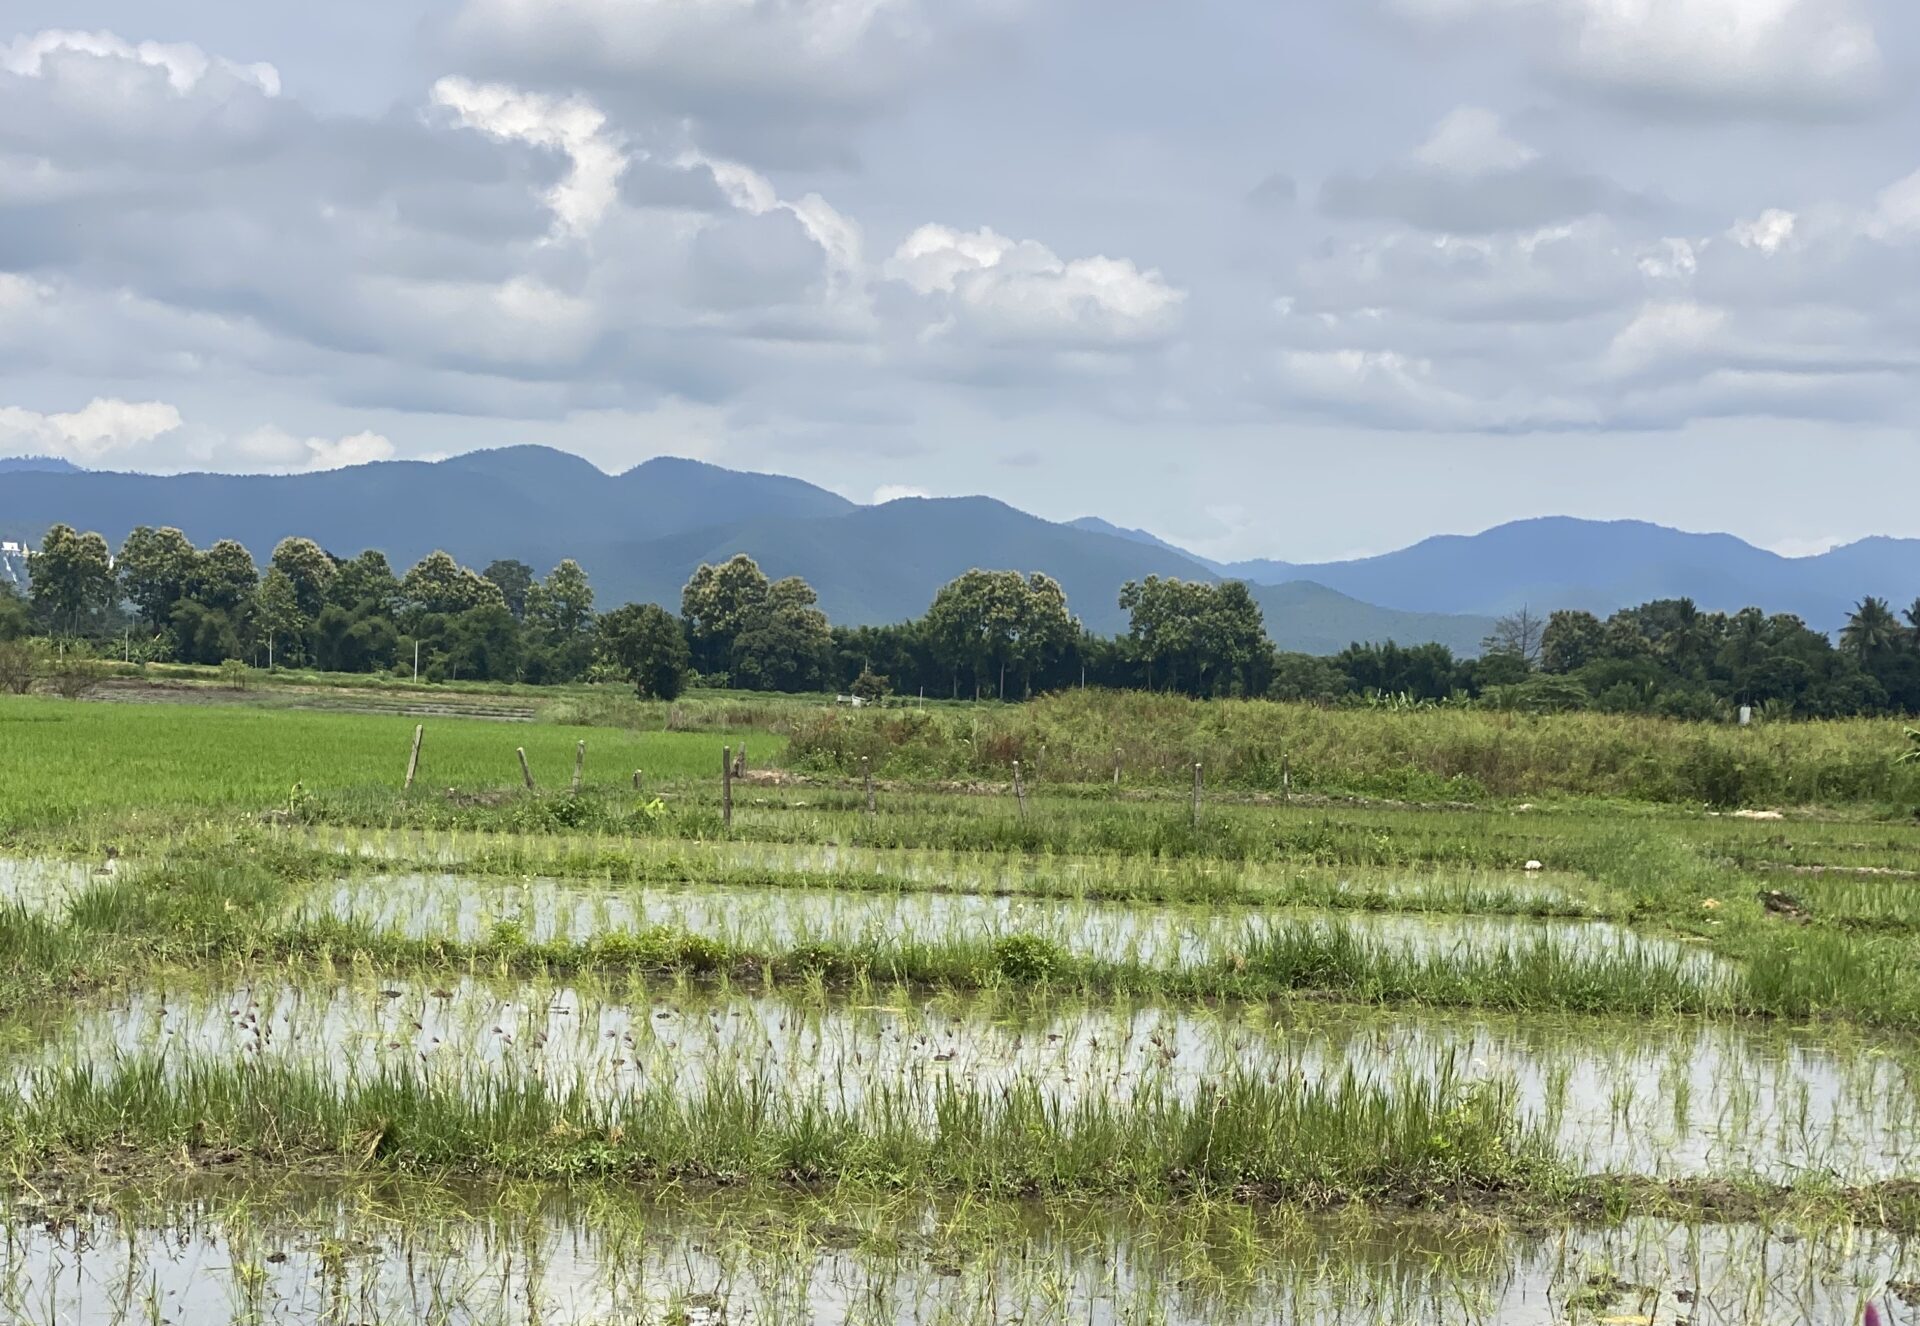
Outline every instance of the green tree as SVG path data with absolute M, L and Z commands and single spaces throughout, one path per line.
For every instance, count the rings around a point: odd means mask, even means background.
M 270 573 L 277 570 L 286 578 L 299 614 L 308 621 L 316 618 L 329 600 L 329 590 L 339 571 L 336 561 L 315 542 L 305 538 L 289 538 L 281 541 L 274 550 L 270 560 Z
M 1863 662 L 1869 662 L 1899 647 L 1903 634 L 1896 618 L 1886 600 L 1868 595 L 1856 605 L 1841 633 L 1841 646 Z
M 377 550 L 366 550 L 355 557 L 339 564 L 328 590 L 328 603 L 357 616 L 375 616 L 392 617 L 397 614 L 401 590 L 399 581 L 384 554 Z
M 817 595 L 803 579 L 791 577 L 772 583 L 760 605 L 750 613 L 735 637 L 729 664 L 734 687 L 791 692 L 816 691 L 823 686 L 831 659 L 832 633 L 825 614 L 817 607 Z
M 228 615 L 238 626 L 249 607 L 258 584 L 259 575 L 251 553 L 235 540 L 219 540 L 197 557 L 189 597 L 203 608 Z
M 1541 634 L 1540 647 L 1540 664 L 1547 673 L 1561 674 L 1576 672 L 1600 656 L 1605 648 L 1605 627 L 1594 613 L 1575 610 L 1561 610 L 1551 613 Z
M 1136 657 L 1145 665 L 1149 690 L 1157 680 L 1166 688 L 1198 695 L 1219 695 L 1236 688 L 1245 693 L 1262 693 L 1272 672 L 1273 651 L 1265 632 L 1263 613 L 1244 582 L 1232 581 L 1216 584 L 1150 576 L 1143 581 L 1126 583 L 1120 594 L 1119 605 L 1130 613 L 1128 641 Z
M 115 565 L 122 597 L 132 604 L 141 621 L 154 630 L 169 627 L 176 604 L 189 592 L 194 582 L 198 552 L 178 528 L 155 528 L 142 525 L 132 530 L 124 541 Z
M 691 666 L 691 655 L 680 621 L 663 608 L 653 604 L 629 604 L 599 617 L 597 634 L 601 656 L 632 683 L 641 699 L 673 700 L 683 692 Z
M 585 573 L 575 561 L 563 560 L 543 581 L 536 584 L 527 592 L 525 623 L 541 655 L 541 680 L 570 681 L 585 675 L 593 662 L 595 617 L 593 611 L 594 595 Z
M 435 671 L 450 680 L 514 681 L 519 677 L 523 655 L 523 634 L 502 600 L 496 596 L 449 617 L 437 645 Z
M 428 616 L 455 616 L 483 606 L 496 605 L 506 608 L 504 596 L 498 586 L 460 564 L 445 551 L 434 551 L 411 568 L 400 583 L 400 607 L 404 618 L 413 624 Z
M 9 583 L 0 582 L 0 642 L 11 642 L 23 639 L 31 632 L 31 616 L 27 605 Z
M 1920 597 L 1917 597 L 1909 607 L 1902 613 L 1908 627 L 1907 634 L 1909 647 L 1920 652 Z
M 267 644 L 269 668 L 277 665 L 280 645 L 297 639 L 304 633 L 309 620 L 301 609 L 298 593 L 292 577 L 277 564 L 269 570 L 256 592 L 254 602 L 254 617 L 256 628 Z
M 965 667 L 972 672 L 976 699 L 989 683 L 1003 700 L 1006 695 L 1006 680 L 1009 669 L 1020 672 L 1023 694 L 1029 687 L 1032 673 L 1049 665 L 1074 643 L 1079 627 L 1069 612 L 1065 592 L 1054 579 L 1039 572 L 1025 578 L 1019 572 L 972 569 L 941 588 L 925 616 L 926 631 L 937 658 L 950 669 L 957 695 L 959 669 Z
M 482 573 L 483 577 L 498 586 L 509 611 L 517 621 L 524 621 L 527 615 L 529 594 L 535 583 L 535 574 L 532 567 L 522 561 L 511 559 L 497 559 L 488 565 Z
M 39 551 L 28 561 L 33 612 L 56 634 L 73 635 L 94 626 L 114 601 L 115 591 L 110 552 L 105 539 L 98 533 L 81 534 L 66 524 L 56 524 L 46 532 Z
M 765 606 L 771 584 L 752 558 L 740 553 L 718 567 L 702 563 L 682 591 L 682 616 L 696 667 L 703 673 L 714 673 L 728 668 L 737 637 Z

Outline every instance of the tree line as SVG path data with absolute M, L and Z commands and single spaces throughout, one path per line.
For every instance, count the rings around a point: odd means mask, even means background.
M 0 584 L 0 641 L 39 634 L 110 657 L 206 664 L 238 660 L 262 666 L 534 684 L 626 680 L 644 697 L 673 698 L 689 685 L 770 691 L 1009 699 L 1080 686 L 1347 703 L 1466 703 L 1535 710 L 1587 708 L 1699 718 L 1727 717 L 1737 704 L 1806 717 L 1920 711 L 1920 599 L 1900 619 L 1882 599 L 1863 599 L 1836 643 L 1791 615 L 1704 613 L 1688 599 L 1660 600 L 1609 615 L 1560 610 L 1543 619 L 1525 610 L 1501 619 L 1477 658 L 1458 658 L 1444 645 L 1355 644 L 1329 658 L 1277 651 L 1247 585 L 1147 577 L 1120 590 L 1129 629 L 1116 637 L 1090 633 L 1073 614 L 1062 586 L 1047 574 L 973 569 L 939 589 L 922 618 L 887 626 L 833 626 L 803 578 L 772 579 L 747 555 L 697 568 L 682 591 L 679 615 L 651 603 L 598 611 L 586 571 L 567 559 L 544 575 L 511 558 L 474 570 L 439 550 L 399 573 L 378 550 L 343 559 L 304 537 L 282 540 L 263 567 L 235 540 L 197 549 L 178 529 L 137 527 L 115 554 L 101 535 L 54 525 L 30 560 L 26 597 Z

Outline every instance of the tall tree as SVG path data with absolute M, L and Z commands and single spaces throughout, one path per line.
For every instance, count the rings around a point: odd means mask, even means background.
M 460 564 L 445 551 L 434 551 L 411 568 L 401 582 L 401 609 L 410 621 L 416 622 L 427 616 L 454 616 L 492 603 L 505 608 L 505 600 L 498 586 Z
M 721 672 L 729 666 L 736 638 L 765 604 L 771 583 L 752 558 L 740 553 L 719 566 L 701 564 L 682 591 L 682 614 L 696 666 L 703 673 Z
M 1908 645 L 1915 650 L 1920 650 L 1920 596 L 1904 611 L 1903 615 L 1908 627 Z
M 328 589 L 328 603 L 359 616 L 393 616 L 398 612 L 401 586 L 385 555 L 377 550 L 367 550 L 339 565 Z
M 286 538 L 276 546 L 270 560 L 270 573 L 277 570 L 285 577 L 300 615 L 309 620 L 316 618 L 328 601 L 330 587 L 338 572 L 336 561 L 315 542 L 306 538 Z
M 1897 648 L 1902 641 L 1903 633 L 1895 616 L 1886 600 L 1868 595 L 1856 605 L 1841 633 L 1841 645 L 1862 662 L 1868 662 Z
M 1579 670 L 1600 656 L 1605 646 L 1605 628 L 1597 616 L 1590 612 L 1574 610 L 1558 610 L 1551 614 L 1541 635 L 1540 648 L 1540 664 L 1548 673 L 1565 674 Z
M 293 578 L 278 565 L 272 567 L 262 581 L 254 596 L 254 612 L 256 628 L 267 647 L 269 668 L 277 666 L 281 651 L 287 643 L 302 637 L 310 620 L 302 610 Z
M 124 541 L 115 565 L 122 596 L 132 604 L 142 622 L 152 629 L 165 629 L 170 625 L 175 606 L 188 593 L 194 581 L 197 551 L 181 531 L 170 527 L 157 529 L 142 525 L 132 530 Z
M 1546 624 L 1526 604 L 1519 609 L 1497 619 L 1492 631 L 1482 642 L 1483 652 L 1490 654 L 1503 654 L 1518 659 L 1530 670 L 1540 664 Z
M 100 533 L 79 533 L 66 524 L 56 524 L 46 532 L 39 551 L 28 562 L 31 602 L 35 612 L 54 633 L 71 635 L 93 626 L 114 601 L 115 592 L 109 547 Z
M 483 577 L 498 586 L 509 611 L 517 621 L 524 621 L 527 615 L 529 594 L 535 583 L 535 573 L 530 565 L 515 559 L 497 559 L 488 565 L 482 573 Z
M 238 624 L 250 606 L 260 576 L 251 553 L 235 540 L 219 540 L 198 556 L 189 597 L 203 608 L 229 615 Z
M 798 693 L 821 688 L 831 659 L 832 635 L 825 615 L 817 606 L 817 595 L 803 579 L 791 577 L 772 583 L 758 606 L 751 610 L 734 639 L 729 665 L 734 687 Z
M 1197 695 L 1220 694 L 1236 687 L 1250 694 L 1263 690 L 1273 662 L 1260 608 L 1243 582 L 1233 581 L 1217 584 L 1149 576 L 1143 581 L 1126 583 L 1120 594 L 1120 606 L 1130 613 L 1128 642 L 1136 655 L 1146 666 L 1149 689 L 1157 683 Z
M 629 604 L 599 617 L 598 629 L 600 654 L 634 685 L 640 699 L 673 700 L 683 692 L 692 660 L 680 621 L 663 608 L 653 604 Z

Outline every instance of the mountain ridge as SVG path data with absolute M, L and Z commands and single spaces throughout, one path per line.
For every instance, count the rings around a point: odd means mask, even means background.
M 1920 540 L 1871 535 L 1810 557 L 1788 558 L 1722 533 L 1682 531 L 1645 521 L 1533 516 L 1470 534 L 1442 534 L 1372 557 L 1315 563 L 1262 559 L 1228 563 L 1209 559 L 1152 534 L 1092 516 L 1051 523 L 991 497 L 909 498 L 868 506 L 794 477 L 740 472 L 686 457 L 655 457 L 614 475 L 573 454 L 526 445 L 470 452 L 438 461 L 386 461 L 304 475 L 140 475 L 19 461 L 0 472 L 0 538 L 35 540 L 55 520 L 101 531 L 115 547 L 135 524 L 175 524 L 199 545 L 235 537 L 262 559 L 283 536 L 305 534 L 344 556 L 374 546 L 403 566 L 439 548 L 474 566 L 512 556 L 543 570 L 569 556 L 586 567 L 607 603 L 644 599 L 676 606 L 680 587 L 697 564 L 746 551 L 775 575 L 804 575 L 834 620 L 856 625 L 902 620 L 922 613 L 940 584 L 975 566 L 1043 570 L 1058 578 L 1089 628 L 1109 634 L 1125 628 L 1116 600 L 1121 583 L 1148 575 L 1246 580 L 1269 613 L 1271 632 L 1281 647 L 1328 653 L 1354 641 L 1440 642 L 1473 653 L 1495 616 L 1525 605 L 1541 613 L 1568 606 L 1604 613 L 1653 598 L 1691 596 L 1703 609 L 1729 611 L 1749 605 L 1800 615 L 1819 630 L 1836 630 L 1859 595 L 1875 593 L 1902 607 L 1920 591 Z

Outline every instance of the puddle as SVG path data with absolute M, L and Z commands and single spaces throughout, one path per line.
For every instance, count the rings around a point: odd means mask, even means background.
M 1542 1130 L 1563 1158 L 1584 1171 L 1865 1181 L 1920 1171 L 1920 1117 L 1911 1108 L 1920 1054 L 1909 1042 L 1733 1023 L 1609 1021 L 1369 1010 L 1317 1005 L 1180 1008 L 1120 1001 L 1092 1006 L 1001 997 L 914 997 L 898 991 L 806 1001 L 760 995 L 536 984 L 492 984 L 472 979 L 436 983 L 403 981 L 155 987 L 82 1009 L 41 1051 L 15 1068 L 16 1087 L 31 1094 L 37 1064 L 111 1064 L 117 1057 L 162 1054 L 167 1062 L 283 1060 L 343 1076 L 406 1069 L 452 1089 L 477 1090 L 505 1078 L 528 1077 L 605 1102 L 650 1085 L 697 1095 L 705 1086 L 759 1081 L 774 1099 L 852 1109 L 878 1093 L 929 1118 L 942 1091 L 1028 1085 L 1064 1105 L 1090 1098 L 1123 1102 L 1153 1090 L 1186 1097 L 1225 1073 L 1328 1079 L 1349 1070 L 1378 1083 L 1450 1073 L 1509 1086 L 1524 1121 Z
M 41 858 L 0 858 L 0 906 L 17 905 L 34 914 L 46 914 L 60 911 L 95 882 L 109 873 L 109 868 L 103 866 L 98 870 L 85 864 Z
M 350 879 L 303 905 L 296 917 L 322 914 L 415 939 L 443 937 L 469 943 L 484 939 L 498 925 L 511 925 L 534 942 L 584 943 L 597 937 L 667 926 L 711 937 L 747 952 L 784 952 L 806 942 L 932 944 L 1020 933 L 1042 935 L 1076 954 L 1102 961 L 1165 966 L 1216 966 L 1229 961 L 1265 931 L 1304 924 L 1351 933 L 1362 942 L 1398 954 L 1466 960 L 1551 942 L 1571 961 L 1621 959 L 1672 964 L 1693 981 L 1710 982 L 1727 976 L 1728 967 L 1701 948 L 1640 935 L 1611 923 L 1523 918 L 1316 912 L 1223 905 L 1104 903 L 972 893 L 839 891 L 824 889 L 706 886 L 684 888 L 600 887 L 555 880 L 505 882 L 448 875 L 400 875 Z
M 218 1326 L 420 1322 L 451 1326 L 560 1326 L 860 1323 L 864 1326 L 1164 1326 L 1397 1323 L 1407 1326 L 1554 1326 L 1571 1321 L 1707 1326 L 1855 1322 L 1868 1294 L 1889 1304 L 1892 1326 L 1914 1319 L 1885 1289 L 1915 1276 L 1914 1250 L 1882 1235 L 1628 1221 L 1615 1229 L 1572 1228 L 1530 1235 L 1365 1221 L 1273 1221 L 1240 1211 L 1204 1217 L 985 1205 L 962 1212 L 711 1200 L 655 1208 L 626 1193 L 493 1197 L 387 1184 L 359 1191 L 233 1192 L 54 1218 L 33 1207 L 5 1210 L 10 1235 L 0 1247 L 0 1313 L 26 1326 L 107 1326 L 132 1321 Z

